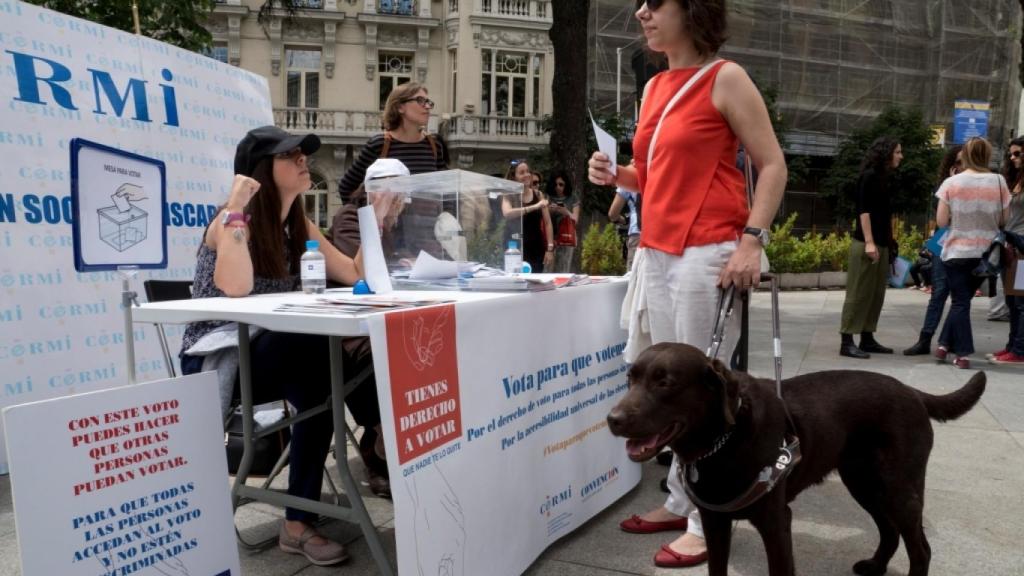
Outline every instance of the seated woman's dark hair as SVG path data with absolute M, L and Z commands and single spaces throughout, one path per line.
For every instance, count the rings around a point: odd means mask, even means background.
M 250 214 L 249 232 L 250 252 L 255 276 L 266 278 L 281 278 L 299 273 L 299 261 L 304 252 L 308 234 L 302 198 L 298 198 L 293 202 L 285 221 L 281 222 L 281 199 L 273 177 L 273 156 L 268 156 L 259 161 L 250 177 L 260 182 L 260 188 L 246 208 L 246 213 Z M 285 258 L 285 243 L 287 243 L 288 259 Z

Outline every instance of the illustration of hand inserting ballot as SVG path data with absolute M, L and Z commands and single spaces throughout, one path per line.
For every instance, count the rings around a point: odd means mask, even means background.
M 418 568 L 418 576 L 464 576 L 465 570 L 466 528 L 463 506 L 437 463 L 432 463 L 404 481 L 416 513 L 413 520 Z
M 145 240 L 147 236 L 148 220 L 148 212 L 134 204 L 148 199 L 144 188 L 135 184 L 125 183 L 118 187 L 110 197 L 113 205 L 101 208 L 97 212 L 99 223 L 99 236 L 101 240 L 119 252 L 123 252 Z

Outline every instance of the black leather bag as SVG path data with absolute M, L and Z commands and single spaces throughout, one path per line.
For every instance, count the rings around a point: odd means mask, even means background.
M 273 467 L 290 441 L 290 428 L 285 428 L 275 433 L 258 439 L 254 442 L 255 454 L 249 474 L 251 476 L 266 476 L 272 471 Z M 236 474 L 243 454 L 244 444 L 241 408 L 236 408 L 225 428 L 225 442 L 229 474 Z
M 979 263 L 972 272 L 975 277 L 984 278 L 994 278 L 1000 274 L 1003 266 L 1003 254 L 1006 241 L 1004 233 L 1000 231 L 983 254 Z

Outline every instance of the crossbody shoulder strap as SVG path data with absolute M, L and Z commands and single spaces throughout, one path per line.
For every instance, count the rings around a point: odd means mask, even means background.
M 721 61 L 721 59 L 716 59 L 707 63 L 682 86 L 664 108 L 653 133 L 649 146 L 646 165 L 648 171 L 653 159 L 656 142 L 665 117 L 675 105 L 692 87 L 699 80 L 713 67 Z

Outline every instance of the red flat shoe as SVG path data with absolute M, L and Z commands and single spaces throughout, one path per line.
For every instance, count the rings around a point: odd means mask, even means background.
M 669 545 L 664 544 L 654 558 L 655 565 L 659 567 L 672 568 L 682 568 L 695 566 L 707 561 L 708 555 L 706 549 L 705 551 L 695 555 L 680 554 L 671 549 Z
M 687 528 L 687 518 L 681 518 L 674 520 L 655 522 L 643 520 L 640 516 L 634 515 L 629 518 L 621 522 L 619 526 L 623 531 L 638 534 L 647 534 L 668 531 L 685 531 Z

